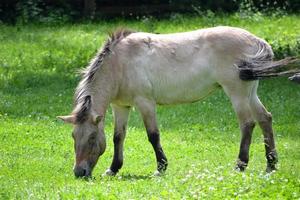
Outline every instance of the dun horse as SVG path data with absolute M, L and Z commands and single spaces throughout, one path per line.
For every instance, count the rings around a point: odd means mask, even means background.
M 83 72 L 83 76 L 75 92 L 75 106 L 71 115 L 58 117 L 66 122 L 74 125 L 73 137 L 75 142 L 76 159 L 74 173 L 76 177 L 91 176 L 92 171 L 100 155 L 104 153 L 106 146 L 104 131 L 104 119 L 107 108 L 111 104 L 114 115 L 114 154 L 111 166 L 104 174 L 109 175 L 114 175 L 122 168 L 123 158 L 123 148 L 129 112 L 133 106 L 137 108 L 141 114 L 149 140 L 154 149 L 157 163 L 157 176 L 167 169 L 168 162 L 160 142 L 160 135 L 156 119 L 156 105 L 161 105 L 187 103 L 198 101 L 219 88 L 223 89 L 230 99 L 239 121 L 241 132 L 241 142 L 236 167 L 242 171 L 246 168 L 249 158 L 249 150 L 252 132 L 256 121 L 262 129 L 264 138 L 268 172 L 274 170 L 277 162 L 277 156 L 272 127 L 272 116 L 265 108 L 257 96 L 258 79 L 265 77 L 292 74 L 300 71 L 294 70 L 275 72 L 286 64 L 294 63 L 295 59 L 285 59 L 278 61 L 272 61 L 273 53 L 269 44 L 263 40 L 242 29 L 230 27 L 216 27 L 183 33 L 167 34 L 155 34 L 120 30 L 112 34 L 103 47 Z M 299 75 L 294 75 L 291 79 L 299 82 Z

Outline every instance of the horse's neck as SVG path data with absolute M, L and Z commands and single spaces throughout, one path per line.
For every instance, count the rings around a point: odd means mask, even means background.
M 108 105 L 109 104 L 107 100 L 98 94 L 93 92 L 94 93 L 91 93 L 90 92 L 92 101 L 91 106 L 91 114 L 95 114 L 97 115 L 104 116 L 107 109 Z
M 91 85 L 89 93 L 91 94 L 92 100 L 92 110 L 97 114 L 103 116 L 104 116 L 107 109 L 110 103 L 110 100 L 111 94 L 109 94 L 109 90 L 110 91 L 105 84 L 101 83 L 102 81 L 95 79 Z
M 87 90 L 88 88 L 88 93 L 91 94 L 92 100 L 92 107 L 95 112 L 99 115 L 104 116 L 112 98 L 116 95 L 116 84 L 115 77 L 116 75 L 114 74 L 113 65 L 109 62 L 107 63 L 103 63 L 102 65 L 97 71 L 94 75 L 94 77 L 89 84 Z

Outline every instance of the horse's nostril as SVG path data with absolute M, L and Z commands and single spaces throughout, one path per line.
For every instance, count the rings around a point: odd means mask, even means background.
M 79 178 L 80 177 L 84 177 L 84 176 L 86 177 L 91 176 L 91 171 L 88 169 L 87 169 L 80 167 L 75 167 L 74 169 L 74 173 L 75 177 Z
M 81 177 L 85 176 L 86 172 L 86 170 L 80 167 L 76 167 L 74 170 L 74 175 L 77 177 Z

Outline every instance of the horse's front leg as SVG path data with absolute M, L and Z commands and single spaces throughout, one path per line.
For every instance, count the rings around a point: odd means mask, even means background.
M 157 164 L 157 171 L 155 171 L 154 175 L 161 175 L 166 171 L 168 163 L 162 147 L 160 141 L 160 135 L 156 120 L 156 114 L 155 110 L 156 106 L 155 102 L 150 101 L 146 99 L 139 99 L 136 103 L 137 106 L 142 116 L 144 124 L 146 129 L 149 142 L 151 143 L 155 152 Z
M 114 153 L 113 160 L 109 169 L 107 169 L 104 175 L 112 175 L 110 176 L 116 175 L 116 174 L 121 168 L 123 164 L 123 150 L 124 142 L 126 134 L 126 130 L 130 108 L 131 107 L 125 107 L 114 105 L 112 105 L 112 107 L 114 115 L 114 135 L 113 139 L 114 145 Z

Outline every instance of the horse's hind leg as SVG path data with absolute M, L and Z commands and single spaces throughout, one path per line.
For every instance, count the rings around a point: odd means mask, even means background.
M 157 163 L 157 170 L 154 175 L 159 175 L 164 172 L 167 168 L 168 163 L 165 155 L 163 151 L 162 147 L 160 143 L 160 135 L 156 120 L 155 104 L 156 103 L 148 100 L 149 99 L 139 98 L 140 99 L 136 100 L 136 105 L 140 112 L 142 116 L 144 124 L 146 129 L 149 142 L 151 143 L 155 152 Z
M 240 149 L 236 166 L 236 170 L 237 169 L 241 171 L 244 171 L 248 164 L 249 158 L 249 150 L 251 142 L 252 134 L 255 124 L 254 120 L 252 116 L 251 111 L 249 99 L 249 95 L 251 90 L 251 84 L 247 83 L 241 83 L 240 85 L 236 84 L 232 87 L 222 85 L 225 92 L 229 97 L 232 103 L 234 109 L 238 118 L 241 132 L 241 136 Z
M 126 128 L 128 120 L 129 113 L 130 111 L 130 107 L 126 107 L 114 105 L 112 105 L 112 107 L 114 115 L 114 134 L 113 138 L 114 146 L 114 153 L 113 160 L 109 169 L 105 171 L 105 175 L 115 175 L 123 165 L 123 149 L 126 132 Z
M 266 172 L 270 172 L 276 169 L 276 164 L 278 161 L 277 153 L 276 151 L 274 138 L 273 134 L 272 123 L 272 116 L 265 108 L 259 99 L 256 93 L 256 90 L 257 86 L 253 89 L 253 93 L 251 97 L 250 104 L 252 109 L 253 115 L 258 122 L 262 130 L 264 137 L 265 148 L 266 152 L 267 166 Z

